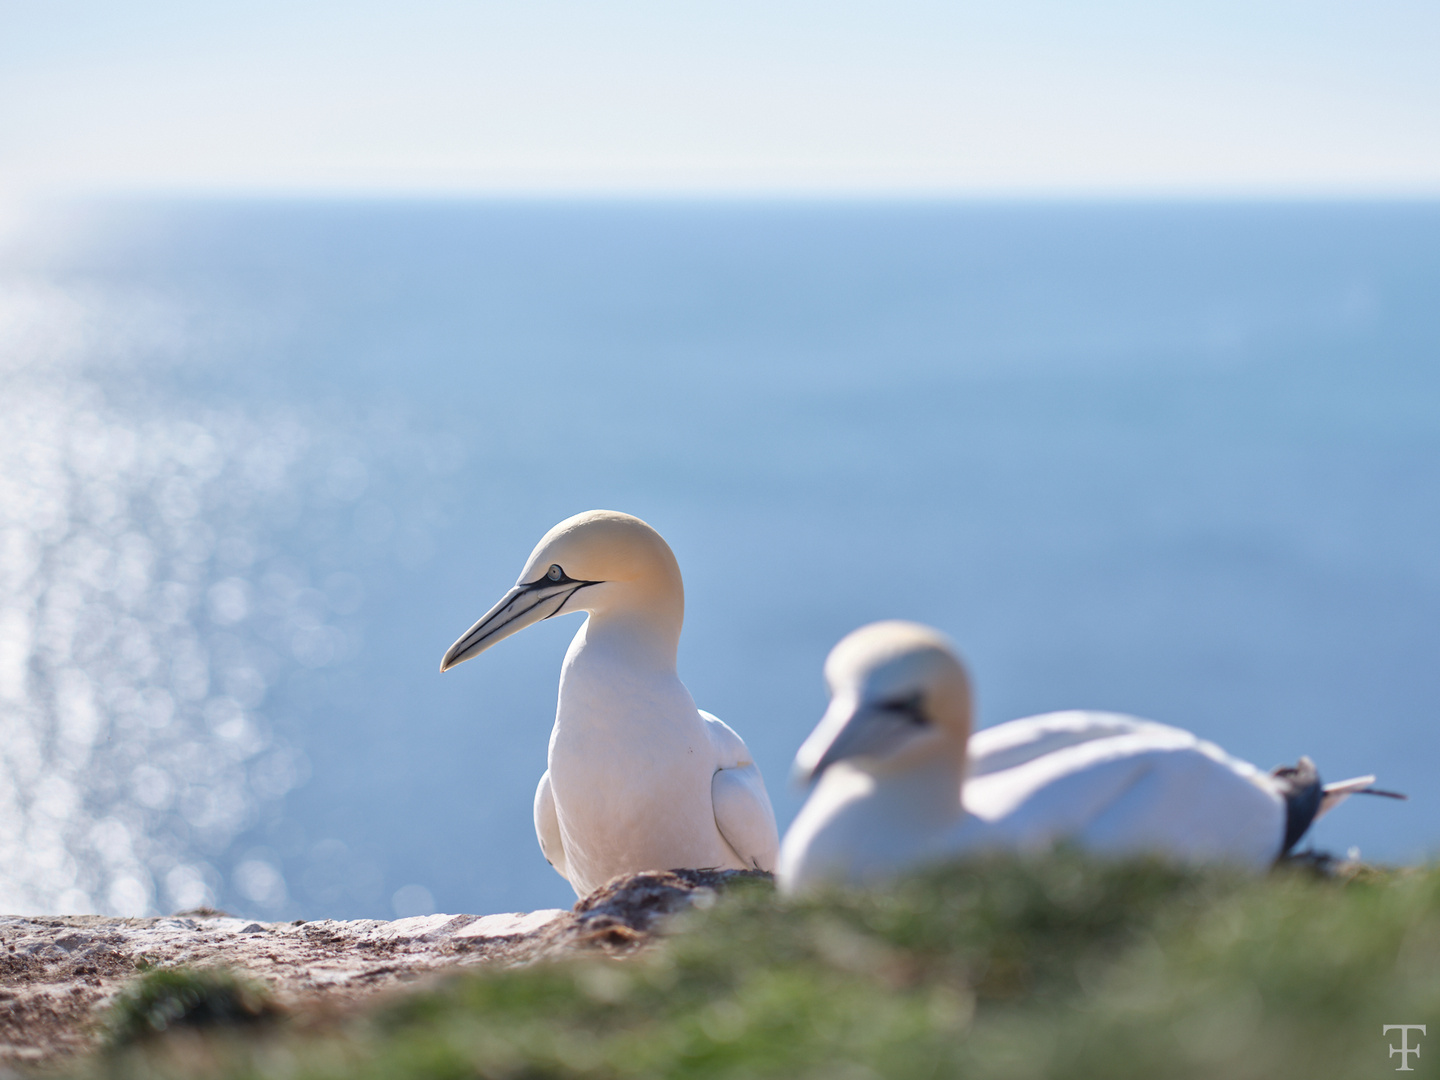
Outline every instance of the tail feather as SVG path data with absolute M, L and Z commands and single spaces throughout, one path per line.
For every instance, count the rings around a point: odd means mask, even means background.
M 1409 797 L 1404 794 L 1371 787 L 1377 778 L 1373 775 L 1369 775 L 1323 785 L 1320 805 L 1315 815 L 1315 821 L 1333 809 L 1354 793 L 1379 796 L 1406 801 Z

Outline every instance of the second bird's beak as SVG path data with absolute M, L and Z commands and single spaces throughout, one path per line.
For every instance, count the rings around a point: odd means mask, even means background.
M 830 766 L 844 759 L 884 755 L 916 730 L 914 723 L 890 711 L 853 698 L 838 697 L 833 700 L 819 723 L 797 752 L 791 775 L 793 782 L 803 785 L 812 783 Z
M 499 641 L 534 623 L 560 613 L 575 594 L 586 587 L 600 582 L 566 580 L 555 582 L 543 577 L 536 582 L 519 584 L 512 589 L 446 651 L 439 670 L 444 672 L 488 648 Z

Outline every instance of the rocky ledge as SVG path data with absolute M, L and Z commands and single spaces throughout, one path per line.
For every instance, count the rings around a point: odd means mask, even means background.
M 664 917 L 691 906 L 707 906 L 719 888 L 742 872 L 677 870 L 618 877 L 567 911 L 559 909 L 482 916 L 441 914 L 396 920 L 327 920 L 263 923 L 203 910 L 159 918 L 115 918 L 99 916 L 0 917 L 0 1063 L 35 1062 L 86 1049 L 94 1041 L 97 1013 L 136 971 L 153 965 L 227 966 L 265 981 L 282 1007 L 343 1006 L 444 970 L 474 964 L 518 964 L 582 949 L 628 950 L 645 944 Z

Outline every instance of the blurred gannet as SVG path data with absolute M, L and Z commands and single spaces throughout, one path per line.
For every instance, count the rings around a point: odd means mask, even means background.
M 534 622 L 565 612 L 584 611 L 590 614 L 573 639 L 562 666 L 556 719 L 549 746 L 548 765 L 535 794 L 533 819 L 545 858 L 583 897 L 617 874 L 657 869 L 700 868 L 774 869 L 779 840 L 774 815 L 762 777 L 743 740 L 721 720 L 697 708 L 675 669 L 684 609 L 683 581 L 671 548 L 651 526 L 628 514 L 599 510 L 579 514 L 556 525 L 535 546 L 516 585 L 444 654 L 442 673 Z
M 971 735 L 971 691 L 965 670 L 946 637 L 920 624 L 889 620 L 864 626 L 841 640 L 828 656 L 824 670 L 832 698 L 829 709 L 796 755 L 795 776 L 815 787 L 783 841 L 777 874 L 782 889 L 794 892 L 826 883 L 853 884 L 894 874 L 920 864 L 982 851 L 1042 849 L 1064 841 L 1104 854 L 1159 854 L 1186 862 L 1221 861 L 1262 869 L 1289 851 L 1314 821 L 1354 792 L 1376 794 L 1373 775 L 1322 786 L 1309 758 L 1268 774 L 1182 729 L 1108 712 L 1065 711 L 1016 720 Z

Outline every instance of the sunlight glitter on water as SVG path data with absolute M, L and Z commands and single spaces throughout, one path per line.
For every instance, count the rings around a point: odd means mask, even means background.
M 223 883 L 213 860 L 271 804 L 307 777 L 306 757 L 266 722 L 266 694 L 289 669 L 337 664 L 354 652 L 359 631 L 343 622 L 364 600 L 358 578 L 335 572 L 312 584 L 306 566 L 272 556 L 265 526 L 297 517 L 296 476 L 324 456 L 309 430 L 293 420 L 257 420 L 238 411 L 180 419 L 118 407 L 75 360 L 89 344 L 73 330 L 80 314 L 93 326 L 105 322 L 68 295 L 32 291 L 9 297 L 1 340 L 8 389 L 0 406 L 0 732 L 0 909 L 12 912 L 106 912 L 131 915 L 214 903 Z M 355 500 L 365 488 L 365 465 L 343 456 L 320 470 L 334 505 Z M 240 891 L 266 908 L 283 903 L 286 887 L 273 866 L 263 873 L 250 860 Z
M 568 888 L 539 855 L 528 817 L 553 715 L 556 674 L 578 616 L 519 634 L 487 660 L 440 678 L 438 656 L 507 587 L 536 536 L 577 510 L 604 505 L 641 514 L 663 531 L 684 567 L 688 614 L 680 668 L 695 698 L 737 726 L 765 771 L 782 823 L 802 797 L 778 781 L 823 705 L 819 667 L 833 642 L 865 620 L 899 616 L 934 623 L 961 644 L 978 675 L 982 724 L 1067 706 L 1116 707 L 1187 727 L 1264 766 L 1309 754 L 1338 776 L 1376 771 L 1388 787 L 1423 793 L 1434 770 L 1437 503 L 1436 208 L 1427 204 L 791 204 L 186 200 L 57 208 L 0 246 L 0 692 L 1 899 L 7 906 L 128 902 L 166 910 L 205 895 L 247 918 L 386 917 L 416 909 L 422 888 L 443 911 L 518 910 L 567 903 Z M 1316 843 L 1384 859 L 1416 859 L 1440 836 L 1434 804 L 1418 796 L 1405 807 L 1351 805 L 1321 824 Z

